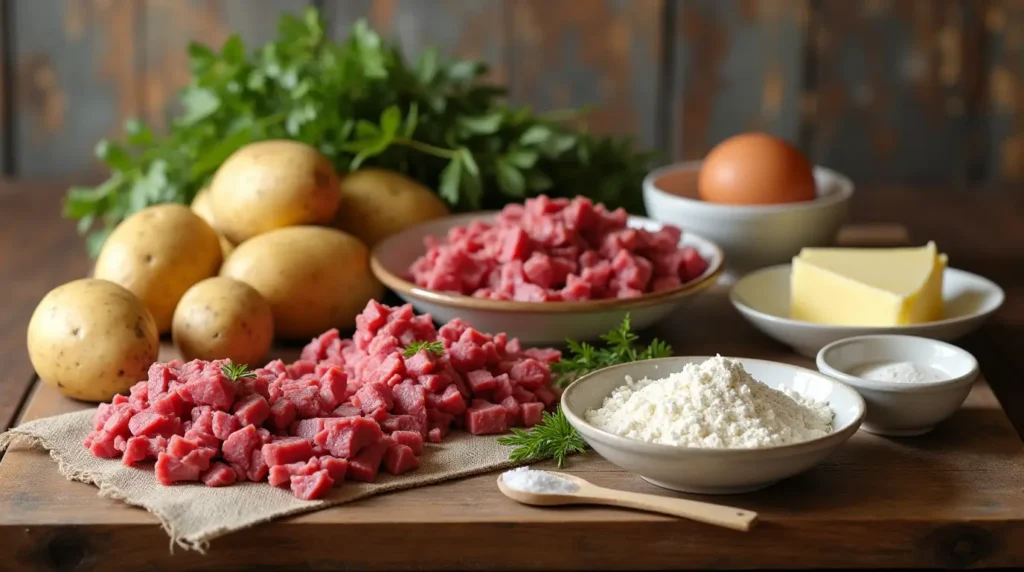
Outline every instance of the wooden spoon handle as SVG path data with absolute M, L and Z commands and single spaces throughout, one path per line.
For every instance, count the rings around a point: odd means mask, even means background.
M 754 512 L 738 508 L 682 499 L 601 488 L 600 493 L 593 496 L 594 501 L 603 504 L 666 514 L 741 531 L 749 531 L 757 521 L 758 515 Z

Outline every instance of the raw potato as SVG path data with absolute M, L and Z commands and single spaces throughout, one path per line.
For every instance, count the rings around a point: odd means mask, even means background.
M 209 198 L 209 187 L 204 187 L 195 196 L 191 204 L 191 210 L 210 225 L 217 232 L 222 252 L 222 257 L 226 260 L 236 246 L 217 230 L 214 220 Z
M 210 203 L 216 226 L 235 245 L 250 238 L 278 228 L 301 225 L 330 224 L 333 220 L 340 201 L 338 178 L 331 163 L 313 147 L 299 142 L 283 140 L 270 140 L 250 144 L 238 150 L 225 161 L 217 171 L 210 186 Z
M 154 319 L 141 301 L 127 289 L 108 281 L 96 279 L 81 279 L 63 285 L 49 292 L 39 304 L 33 314 L 28 327 L 27 342 L 30 359 L 41 380 L 55 387 L 67 397 L 94 402 L 110 401 L 115 394 L 127 392 L 134 383 L 147 378 L 148 367 L 159 358 L 159 337 Z
M 334 222 L 338 228 L 355 236 L 371 248 L 386 237 L 416 224 L 449 215 L 449 211 L 443 200 L 435 193 L 415 180 L 400 173 L 381 169 L 368 168 L 353 172 L 343 177 L 340 184 L 342 199 Z
M 276 230 L 243 242 L 221 269 L 221 275 L 240 280 L 254 287 L 269 303 L 273 312 L 275 332 L 279 339 L 308 340 L 331 328 L 347 329 L 354 327 L 354 319 L 371 298 L 380 298 L 384 288 L 370 272 L 367 248 L 357 239 L 336 229 L 308 226 L 299 226 Z
M 109 236 L 97 259 L 94 276 L 120 284 L 138 296 L 151 312 L 161 334 L 169 332 L 175 307 L 186 290 L 203 279 L 216 275 L 222 261 L 221 247 L 216 232 L 204 221 L 186 206 L 177 204 L 165 204 L 146 208 L 125 219 Z
M 172 329 L 173 341 L 183 360 L 201 359 L 209 361 L 217 359 L 228 359 L 237 364 L 260 364 L 270 348 L 274 333 L 272 312 L 269 304 L 254 288 L 242 282 L 224 277 L 213 277 L 202 281 L 191 287 L 184 295 L 175 310 Z

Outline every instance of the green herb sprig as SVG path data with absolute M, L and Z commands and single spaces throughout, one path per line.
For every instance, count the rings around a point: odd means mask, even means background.
M 232 381 L 238 381 L 244 378 L 252 378 L 256 377 L 256 373 L 248 370 L 247 364 L 235 364 L 230 362 L 222 365 L 221 368 L 221 373 L 227 378 Z
M 406 346 L 403 352 L 403 356 L 407 358 L 411 358 L 420 351 L 424 350 L 439 356 L 444 354 L 445 349 L 443 341 L 414 341 Z
M 567 339 L 570 356 L 552 364 L 552 371 L 558 374 L 555 384 L 562 386 L 582 375 L 613 365 L 637 361 L 672 356 L 672 349 L 668 344 L 656 338 L 646 348 L 638 350 L 635 345 L 639 338 L 631 329 L 630 319 L 628 313 L 620 326 L 600 337 L 607 344 L 601 348 Z M 497 439 L 500 444 L 514 447 L 509 458 L 513 461 L 534 461 L 553 458 L 558 467 L 563 467 L 567 456 L 576 453 L 583 453 L 587 448 L 587 444 L 568 421 L 560 407 L 554 413 L 544 412 L 541 423 L 529 430 L 512 429 L 511 434 Z
M 319 11 L 309 8 L 301 17 L 283 15 L 276 39 L 251 53 L 238 35 L 231 36 L 219 50 L 194 43 L 187 48 L 192 79 L 179 96 L 183 112 L 171 122 L 165 135 L 136 120 L 127 121 L 123 141 L 99 141 L 96 156 L 111 169 L 110 177 L 98 186 L 69 188 L 63 214 L 78 221 L 79 232 L 88 233 L 88 249 L 95 255 L 110 231 L 121 219 L 152 204 L 190 202 L 228 156 L 250 142 L 283 138 L 309 143 L 330 159 L 341 174 L 367 165 L 402 172 L 434 190 L 456 210 L 492 209 L 542 193 L 570 197 L 578 195 L 641 214 L 644 209 L 638 189 L 656 154 L 636 152 L 629 138 L 596 136 L 573 126 L 583 112 L 559 112 L 546 115 L 505 103 L 506 88 L 485 83 L 487 67 L 483 62 L 444 58 L 434 49 L 426 48 L 414 63 L 406 61 L 398 45 L 386 41 L 359 20 L 342 42 L 331 41 Z

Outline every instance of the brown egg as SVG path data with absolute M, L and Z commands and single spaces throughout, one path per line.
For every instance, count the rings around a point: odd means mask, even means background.
M 797 148 L 782 140 L 763 133 L 749 133 L 731 137 L 712 149 L 703 162 L 698 179 L 698 191 L 701 199 L 710 202 L 743 205 L 757 205 L 778 204 L 813 200 L 816 195 L 812 165 Z

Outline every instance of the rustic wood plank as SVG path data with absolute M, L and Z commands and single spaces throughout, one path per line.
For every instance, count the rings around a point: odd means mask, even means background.
M 31 315 L 40 299 L 51 289 L 65 282 L 85 275 L 89 265 L 84 249 L 77 238 L 73 222 L 59 221 L 61 188 L 53 186 L 26 185 L 0 181 L 0 291 L 3 295 L 0 299 L 0 371 L 0 432 L 10 426 L 26 392 L 30 389 L 34 374 L 26 349 L 26 329 Z
M 20 176 L 51 177 L 100 171 L 93 152 L 96 142 L 103 137 L 119 135 L 125 118 L 136 115 L 141 110 L 136 81 L 139 49 L 137 37 L 141 0 L 114 2 L 99 0 L 12 0 L 14 35 L 14 78 L 16 86 L 13 134 L 15 172 Z
M 808 10 L 808 0 L 721 2 L 710 0 L 679 1 L 675 25 L 674 50 L 675 71 L 671 94 L 672 155 L 678 159 L 700 159 L 715 145 L 731 135 L 752 130 L 767 131 L 797 144 L 801 122 L 801 91 L 803 82 L 805 33 Z
M 661 23 L 664 0 L 635 0 L 628 2 L 609 0 L 582 2 L 551 2 L 544 0 L 518 0 L 508 2 L 511 30 L 509 53 L 512 101 L 528 104 L 540 111 L 585 107 L 593 108 L 582 122 L 594 132 L 633 136 L 644 149 L 657 146 L 657 116 L 662 34 Z
M 456 0 L 324 0 L 324 11 L 331 22 L 333 39 L 340 41 L 344 39 L 355 20 L 365 19 L 374 30 L 384 36 L 398 41 L 407 59 L 413 63 L 425 47 L 435 47 L 443 56 L 454 56 L 484 61 L 490 66 L 490 79 L 498 84 L 507 81 L 508 71 L 505 60 L 506 44 L 505 0 L 477 0 L 473 2 L 460 2 Z
M 145 4 L 143 51 L 144 55 L 140 77 L 145 119 L 156 126 L 162 126 L 181 109 L 175 98 L 178 92 L 190 79 L 187 50 L 188 44 L 194 41 L 219 48 L 230 35 L 237 33 L 245 42 L 249 52 L 275 38 L 279 16 L 285 12 L 297 14 L 311 2 L 307 0 L 262 0 L 257 4 L 244 0 L 143 0 Z
M 976 90 L 974 62 L 964 62 L 965 54 L 974 54 L 975 28 L 981 24 L 976 12 L 978 3 L 955 0 L 940 0 L 920 2 L 816 2 L 810 31 L 816 62 L 815 92 L 809 102 L 813 113 L 814 132 L 811 153 L 815 161 L 850 175 L 859 183 L 889 183 L 963 185 L 966 181 L 975 134 L 969 108 Z
M 990 182 L 1011 181 L 1024 181 L 1024 2 L 1017 0 L 990 0 L 985 16 L 985 21 L 988 68 L 989 106 L 988 125 L 992 158 L 989 176 Z

